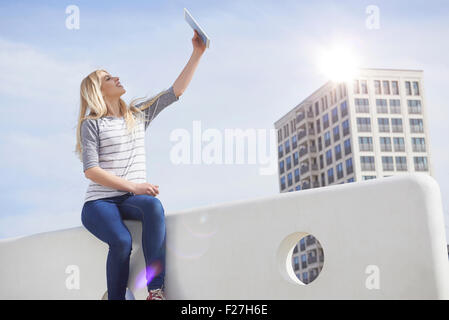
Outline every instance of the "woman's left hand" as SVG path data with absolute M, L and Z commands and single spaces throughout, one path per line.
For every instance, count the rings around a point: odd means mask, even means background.
M 194 29 L 194 37 L 192 38 L 192 42 L 194 50 L 202 54 L 205 51 L 206 47 L 205 43 L 202 40 L 200 36 L 197 31 L 197 30 Z

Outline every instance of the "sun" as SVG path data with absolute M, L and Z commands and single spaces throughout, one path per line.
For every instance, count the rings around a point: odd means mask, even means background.
M 337 46 L 329 49 L 322 49 L 320 54 L 318 55 L 318 59 L 317 64 L 320 72 L 327 78 L 332 81 L 337 82 L 347 82 L 353 80 L 357 75 L 359 67 L 359 60 L 350 48 L 346 46 Z

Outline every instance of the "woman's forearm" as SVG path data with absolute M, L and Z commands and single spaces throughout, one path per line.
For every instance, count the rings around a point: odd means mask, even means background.
M 130 192 L 134 192 L 136 183 L 127 180 L 119 177 L 97 166 L 98 167 L 93 167 L 87 170 L 86 171 L 86 177 L 94 182 L 104 186 L 112 188 L 118 190 Z
M 173 85 L 173 89 L 176 96 L 178 97 L 183 94 L 190 82 L 197 67 L 201 57 L 203 53 L 198 50 L 194 50 L 188 62 L 178 77 L 175 81 Z

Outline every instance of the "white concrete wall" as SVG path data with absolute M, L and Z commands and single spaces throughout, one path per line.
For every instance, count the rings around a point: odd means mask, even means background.
M 167 214 L 167 249 L 166 294 L 168 299 L 424 299 L 449 299 L 449 274 L 441 196 L 438 185 L 434 179 L 426 174 L 414 174 L 409 176 L 397 176 L 306 190 L 245 201 L 240 201 L 204 207 Z M 105 266 L 108 247 L 82 227 L 0 241 L 0 299 L 101 299 L 106 290 Z M 323 247 L 325 258 L 323 269 L 317 279 L 307 286 L 297 282 L 290 261 L 294 246 L 304 233 L 310 233 L 317 237 Z M 134 288 L 135 277 L 144 267 L 140 241 L 141 223 L 126 221 L 134 237 L 129 286 L 138 300 L 146 298 L 146 290 Z M 80 273 L 80 289 L 66 289 L 66 268 L 70 265 L 78 265 Z M 365 284 L 377 276 L 379 288 L 370 289 Z M 379 270 L 374 275 L 368 270 Z

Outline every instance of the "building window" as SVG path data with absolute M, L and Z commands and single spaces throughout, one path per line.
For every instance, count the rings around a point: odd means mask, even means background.
M 376 99 L 377 113 L 388 113 L 387 99 Z
M 338 163 L 336 167 L 337 173 L 337 179 L 341 179 L 343 176 L 344 175 L 343 170 L 343 165 L 344 164 L 340 163 L 339 164 Z
M 283 178 L 282 176 L 280 180 L 281 182 L 281 190 L 284 190 L 286 188 L 285 181 L 285 176 L 283 176 Z
M 371 130 L 371 123 L 370 118 L 359 118 L 359 117 L 355 120 L 357 120 L 357 126 L 358 132 L 370 132 Z
M 316 122 L 317 134 L 321 132 L 320 122 L 320 118 L 319 120 L 318 118 Z
M 325 173 L 323 173 L 325 172 L 321 173 L 321 186 L 325 186 L 326 185 L 325 180 Z
M 393 158 L 392 156 L 382 156 L 382 162 L 383 170 L 386 171 L 394 171 Z
M 364 94 L 368 94 L 367 80 L 362 80 L 360 81 L 361 89 L 361 93 Z
M 358 138 L 359 142 L 359 150 L 362 151 L 373 151 L 373 148 L 372 137 L 360 137 Z
M 392 94 L 395 95 L 399 95 L 399 88 L 398 81 L 392 81 Z
M 348 175 L 352 173 L 353 173 L 353 167 L 352 158 L 348 158 L 345 162 L 346 166 L 346 172 Z
M 323 115 L 323 130 L 327 129 L 329 126 L 329 118 L 328 114 L 324 114 L 326 115 Z
M 330 165 L 332 162 L 332 149 L 328 149 L 330 150 L 326 151 L 326 165 Z
M 348 114 L 347 102 L 345 101 L 343 101 L 340 106 L 341 114 L 342 119 L 344 117 Z
M 423 125 L 423 120 L 421 119 L 410 119 L 410 128 L 412 133 L 422 133 L 424 132 Z
M 379 80 L 374 80 L 375 94 L 379 94 L 380 96 L 381 92 L 381 84 Z
M 297 148 L 297 138 L 296 133 L 294 136 L 293 134 L 292 141 L 292 148 L 295 149 Z
M 405 156 L 396 156 L 395 158 L 396 166 L 396 170 L 399 171 L 407 171 L 407 161 Z
M 378 118 L 379 133 L 380 132 L 390 132 L 389 121 L 389 119 L 387 118 Z
M 288 156 L 286 159 L 286 164 L 287 170 L 290 170 L 291 168 L 291 156 Z
M 278 156 L 280 159 L 283 155 L 283 145 L 281 145 L 283 144 L 279 145 L 278 150 Z
M 293 184 L 292 173 L 290 173 L 292 172 L 288 173 L 288 186 L 291 186 Z
M 374 156 L 362 156 L 360 157 L 361 163 L 361 170 L 364 171 L 375 171 L 375 167 Z
M 335 142 L 339 140 L 340 138 L 339 127 L 337 124 L 337 126 L 333 128 L 333 139 L 334 139 L 333 141 Z
M 344 141 L 345 156 L 351 153 L 351 148 L 350 139 L 348 139 Z
M 414 161 L 415 171 L 426 171 L 428 170 L 427 157 L 414 157 Z
M 297 168 L 294 170 L 295 178 L 295 183 L 299 182 L 300 180 L 300 172 L 299 168 Z
M 278 132 L 278 142 L 279 144 L 282 140 L 282 129 L 279 129 Z
M 406 95 L 412 95 L 411 86 L 411 85 L 410 81 L 406 81 L 405 83 Z
M 413 84 L 413 91 L 415 96 L 419 96 L 420 95 L 419 84 L 417 81 L 414 81 Z
M 294 162 L 294 166 L 297 166 L 299 163 L 299 153 L 297 152 L 296 151 L 293 155 Z
M 368 176 L 362 176 L 362 180 L 367 180 L 374 179 L 377 177 L 374 175 L 370 175 Z
M 409 115 L 410 114 L 421 114 L 422 112 L 421 105 L 421 101 L 419 100 L 407 100 L 408 108 Z
M 330 184 L 334 182 L 334 179 L 333 168 L 331 168 L 327 170 L 328 179 L 328 183 Z
M 403 132 L 403 128 L 402 119 L 400 118 L 393 118 L 391 119 L 392 125 L 392 132 L 395 133 L 399 132 Z
M 290 142 L 288 139 L 285 143 L 285 152 L 287 155 L 290 151 Z
M 319 102 L 317 102 L 319 101 L 315 102 L 315 114 L 318 115 L 319 113 Z
M 320 169 L 323 169 L 324 168 L 324 164 L 323 155 L 320 155 L 319 157 L 320 165 Z
M 359 113 L 369 113 L 369 99 L 367 99 L 355 98 L 355 102 L 356 112 Z
M 325 132 L 324 137 L 325 147 L 328 147 L 331 143 L 330 131 L 326 131 L 328 132 Z
M 341 145 L 339 144 L 335 146 L 335 157 L 336 161 L 340 159 L 341 159 L 342 155 L 341 150 Z
M 389 81 L 382 81 L 383 87 L 383 94 L 386 95 L 390 95 L 390 86 Z
M 297 191 L 301 190 L 300 184 L 299 186 L 298 184 L 295 188 L 296 192 Z
M 391 99 L 389 100 L 390 106 L 390 113 L 395 114 L 401 114 L 400 99 Z
M 320 137 L 318 137 L 318 147 L 319 151 L 322 151 L 322 138 Z
M 412 148 L 413 152 L 426 152 L 425 138 L 414 138 L 413 136 L 412 141 Z
M 400 137 L 394 137 L 393 139 L 394 147 L 394 151 L 397 152 L 405 152 L 405 145 L 404 138 Z
M 284 160 L 282 160 L 281 162 L 280 160 L 279 167 L 280 174 L 283 174 L 284 172 Z
M 349 134 L 350 133 L 349 126 L 349 121 L 348 119 L 342 122 L 343 132 L 343 136 L 345 136 Z
M 392 151 L 391 138 L 389 137 L 380 137 L 380 141 L 381 151 L 386 152 L 390 152 Z
M 336 108 L 332 109 L 332 123 L 335 124 L 338 120 L 338 107 L 334 107 Z

